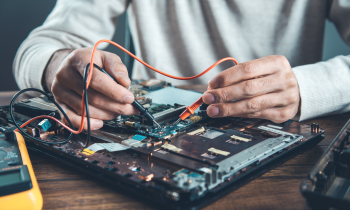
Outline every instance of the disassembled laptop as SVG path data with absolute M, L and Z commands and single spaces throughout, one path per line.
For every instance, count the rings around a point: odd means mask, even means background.
M 140 104 L 147 108 L 159 124 L 160 128 L 146 118 L 140 115 L 130 116 L 120 116 L 110 121 L 105 121 L 102 129 L 91 132 L 91 143 L 84 149 L 86 133 L 79 134 L 80 138 L 74 137 L 64 144 L 47 144 L 26 138 L 28 148 L 40 152 L 97 177 L 120 188 L 130 191 L 139 197 L 173 209 L 193 209 L 202 207 L 259 175 L 304 147 L 317 144 L 323 137 L 324 130 L 316 124 L 308 124 L 291 121 L 281 124 L 275 124 L 268 120 L 236 118 L 229 117 L 217 119 L 210 118 L 206 113 L 206 105 L 204 104 L 188 118 L 174 125 L 179 116 L 192 101 L 191 99 L 200 97 L 201 93 L 176 88 L 163 81 L 153 79 L 145 81 L 133 81 L 129 89 L 135 96 Z M 60 118 L 59 112 L 53 103 L 45 96 L 27 99 L 15 104 L 14 109 L 14 118 L 18 124 L 22 124 L 31 118 L 40 115 L 48 115 Z M 45 142 L 58 142 L 66 139 L 70 133 L 54 121 L 49 119 L 32 121 L 25 129 L 26 133 Z M 10 117 L 8 107 L 3 107 L 0 111 L 1 128 L 12 126 L 13 122 Z

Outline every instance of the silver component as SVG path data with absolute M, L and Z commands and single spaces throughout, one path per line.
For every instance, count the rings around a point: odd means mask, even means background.
M 172 125 L 173 126 L 174 126 L 180 122 L 181 120 L 181 118 L 179 118 L 179 119 L 175 121 Z
M 140 89 L 143 87 L 140 85 L 130 85 L 128 88 L 129 91 L 133 93 L 135 97 L 139 97 L 149 93 L 150 92 Z
M 132 139 L 128 139 L 123 141 L 122 140 L 121 144 L 129 147 L 133 147 L 135 148 L 137 147 L 141 147 L 145 144 L 140 141 Z
M 224 132 L 216 130 L 210 130 L 206 132 L 201 135 L 203 137 L 210 138 L 208 139 L 213 139 L 218 137 L 224 134 Z
M 263 141 L 217 163 L 218 168 L 215 170 L 204 168 L 199 169 L 206 174 L 194 177 L 190 177 L 187 173 L 182 173 L 176 174 L 173 179 L 177 182 L 177 186 L 190 189 L 200 186 L 204 189 L 206 187 L 202 184 L 207 184 L 208 189 L 212 189 L 236 173 L 250 165 L 259 162 L 268 157 L 297 142 L 304 137 L 294 134 L 287 133 L 283 132 L 287 135 L 276 138 L 270 138 Z M 191 178 L 191 184 L 186 182 Z M 201 192 L 198 193 L 200 196 Z
M 162 128 L 154 119 L 153 121 L 160 130 Z
M 199 174 L 194 172 L 190 172 L 190 174 L 186 169 L 182 169 L 178 171 L 174 173 L 173 172 L 174 177 L 173 179 L 177 184 L 177 186 L 183 189 L 189 190 L 194 188 L 198 188 L 198 194 L 200 195 L 204 192 L 206 192 L 203 189 L 207 189 L 206 188 L 206 175 L 204 174 Z M 203 190 L 199 190 L 200 189 L 201 189 Z
M 147 97 L 137 100 L 141 105 L 150 104 L 152 103 L 152 98 Z
M 153 114 L 153 117 L 156 119 L 168 114 L 175 112 L 180 112 L 185 109 L 185 106 L 180 106 L 182 107 L 174 108 L 170 108 L 160 112 Z
M 272 128 L 271 128 L 264 126 L 259 126 L 258 128 L 262 130 L 263 130 L 271 132 L 282 135 L 288 135 L 293 136 L 296 134 L 293 134 L 279 130 Z
M 93 130 L 95 131 L 91 131 L 91 136 L 92 136 L 101 140 L 112 143 L 116 142 L 118 143 L 127 138 L 129 138 L 130 135 L 125 133 L 111 133 L 100 130 Z M 84 133 L 86 133 L 85 130 Z
M 30 106 L 46 110 L 53 111 L 53 112 L 57 110 L 58 110 L 56 106 L 52 103 L 51 102 L 47 102 L 42 98 L 36 97 L 38 98 L 32 98 L 25 101 L 22 100 L 19 104 L 23 103 Z
M 166 197 L 170 199 L 175 201 L 179 201 L 180 200 L 180 196 L 178 192 L 172 191 L 167 191 L 166 193 Z

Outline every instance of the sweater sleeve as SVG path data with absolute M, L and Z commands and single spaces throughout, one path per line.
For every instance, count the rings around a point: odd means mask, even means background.
M 61 49 L 75 49 L 85 47 L 92 47 L 99 39 L 111 39 L 115 31 L 117 18 L 120 14 L 124 13 L 129 3 L 129 0 L 58 0 L 53 10 L 42 25 L 32 31 L 27 38 L 23 41 L 16 54 L 13 65 L 13 72 L 16 82 L 20 89 L 31 87 L 43 89 L 41 83 L 43 73 L 47 64 L 54 52 Z M 108 44 L 101 44 L 100 47 L 103 48 Z
M 350 111 L 350 55 L 341 55 L 327 61 L 293 68 L 293 71 L 298 81 L 301 99 L 300 121 L 320 116 L 335 114 L 339 114 Z M 343 0 L 333 0 L 331 6 L 328 19 L 336 25 L 337 29 L 345 43 L 350 45 L 350 5 L 349 1 Z

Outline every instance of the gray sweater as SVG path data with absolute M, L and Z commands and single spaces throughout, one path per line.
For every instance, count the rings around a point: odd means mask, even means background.
M 350 110 L 350 55 L 341 55 L 321 63 L 325 22 L 326 18 L 335 23 L 339 32 L 346 43 L 350 45 L 350 0 L 191 0 L 58 0 L 56 6 L 43 24 L 31 32 L 27 39 L 21 45 L 14 60 L 13 71 L 19 88 L 34 87 L 42 89 L 41 80 L 45 66 L 54 52 L 60 49 L 90 47 L 100 39 L 111 39 L 115 31 L 118 16 L 127 10 L 132 34 L 136 50 L 136 55 L 151 65 L 165 72 L 178 76 L 192 76 L 203 71 L 218 60 L 225 57 L 233 57 L 242 62 L 274 54 L 285 55 L 289 61 L 297 78 L 300 89 L 301 101 L 301 110 L 300 121 L 322 115 L 342 113 Z M 206 83 L 219 72 L 230 67 L 233 63 L 227 62 L 220 65 L 201 78 L 190 81 L 181 81 L 170 79 L 154 72 L 135 62 L 132 78 L 137 79 L 156 78 L 169 81 L 176 85 Z M 108 45 L 101 45 L 101 49 Z

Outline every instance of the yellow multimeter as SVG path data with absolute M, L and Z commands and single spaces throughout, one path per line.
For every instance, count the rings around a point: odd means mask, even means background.
M 42 209 L 43 201 L 41 193 L 31 164 L 24 140 L 21 134 L 17 132 L 13 132 L 14 128 L 12 125 L 0 127 L 0 199 L 0 210 L 37 210 Z

